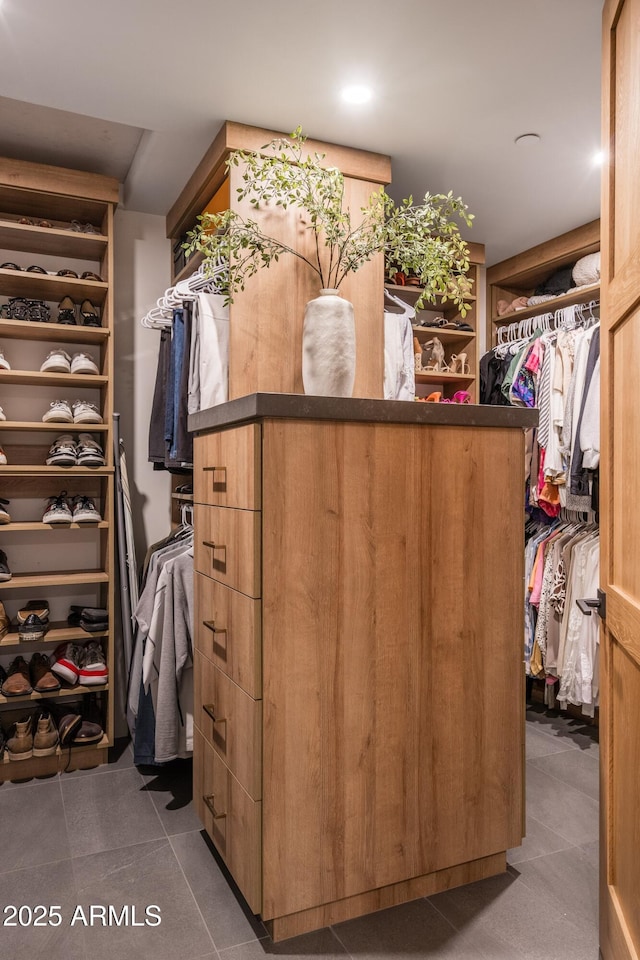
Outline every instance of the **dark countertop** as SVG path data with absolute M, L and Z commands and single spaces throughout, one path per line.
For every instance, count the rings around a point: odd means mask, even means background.
M 429 425 L 449 425 L 479 427 L 513 427 L 526 429 L 537 425 L 539 411 L 523 408 L 481 405 L 472 405 L 351 398 L 337 398 L 275 393 L 255 393 L 191 414 L 188 419 L 188 430 L 198 433 L 262 418 L 280 418 L 409 424 L 422 423 Z

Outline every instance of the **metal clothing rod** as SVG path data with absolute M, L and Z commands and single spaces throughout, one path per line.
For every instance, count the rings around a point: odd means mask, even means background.
M 120 595 L 125 667 L 125 675 L 128 675 L 133 647 L 132 615 L 125 522 L 124 505 L 124 500 L 120 462 L 120 413 L 113 413 L 114 466 L 115 470 L 116 511 L 118 557 L 120 580 Z

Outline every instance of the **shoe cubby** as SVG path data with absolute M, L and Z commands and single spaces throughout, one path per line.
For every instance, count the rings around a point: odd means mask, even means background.
M 478 294 L 480 269 L 484 263 L 484 245 L 470 242 L 470 267 L 468 273 L 471 284 L 471 291 L 466 300 L 470 307 L 463 318 L 456 304 L 438 298 L 437 302 L 417 311 L 413 327 L 414 338 L 420 345 L 421 356 L 429 341 L 437 336 L 444 350 L 444 360 L 441 369 L 424 369 L 421 360 L 415 362 L 416 398 L 425 398 L 437 389 L 443 398 L 450 399 L 459 391 L 468 391 L 474 403 L 478 402 L 477 384 L 479 355 L 478 340 Z M 395 296 L 414 307 L 422 292 L 422 287 L 410 284 L 399 284 L 389 281 L 384 286 Z M 459 358 L 465 355 L 466 365 L 462 371 L 459 360 L 455 370 L 451 370 L 453 358 Z M 385 309 L 393 310 L 393 306 L 385 305 Z
M 11 521 L 0 524 L 0 548 L 6 553 L 11 579 L 0 582 L 0 598 L 10 622 L 9 630 L 0 640 L 0 664 L 5 670 L 16 656 L 32 657 L 37 650 L 50 656 L 59 643 L 100 639 L 111 679 L 95 695 L 96 688 L 77 685 L 50 693 L 32 693 L 24 697 L 0 697 L 0 722 L 5 732 L 13 715 L 24 711 L 31 701 L 97 702 L 105 734 L 100 744 L 73 746 L 52 756 L 0 763 L 0 779 L 22 779 L 77 766 L 92 766 L 106 761 L 106 749 L 113 741 L 113 692 L 114 563 L 113 372 L 113 212 L 118 200 L 119 185 L 111 178 L 0 158 L 0 348 L 10 369 L 0 364 L 0 405 L 6 419 L 0 419 L 0 446 L 8 462 L 0 464 L 0 498 L 11 501 L 6 509 Z M 53 443 L 67 433 L 76 444 L 85 433 L 103 449 L 104 465 L 58 465 L 47 465 Z M 60 522 L 42 522 L 49 499 L 64 493 L 68 502 L 79 496 L 91 498 L 101 519 L 79 522 Z M 21 639 L 16 622 L 17 610 L 32 599 L 46 599 L 50 607 L 49 627 L 42 639 Z M 42 421 L 54 401 L 94 405 L 102 418 L 102 423 Z M 92 634 L 66 622 L 71 604 L 107 609 L 109 628 Z M 26 309 L 9 303 L 15 297 L 36 303 L 33 316 L 43 316 L 38 300 L 48 306 L 48 320 L 17 318 Z M 48 355 L 61 350 L 69 356 L 69 369 L 42 370 Z M 71 361 L 79 354 L 90 354 L 98 372 L 71 372 Z M 61 303 L 70 297 L 75 323 L 57 323 Z M 82 301 L 89 301 L 100 322 L 100 327 L 83 323 Z

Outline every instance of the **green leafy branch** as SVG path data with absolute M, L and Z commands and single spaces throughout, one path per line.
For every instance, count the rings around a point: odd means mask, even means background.
M 227 168 L 241 168 L 243 185 L 237 188 L 238 201 L 247 200 L 254 210 L 295 207 L 304 212 L 303 225 L 314 235 L 314 256 L 308 256 L 263 232 L 257 222 L 234 211 L 202 215 L 196 228 L 189 233 L 184 246 L 188 253 L 201 252 L 206 265 L 218 263 L 221 255 L 229 261 L 227 300 L 232 303 L 234 293 L 245 288 L 246 281 L 262 267 L 267 267 L 282 254 L 289 254 L 303 261 L 316 273 L 322 288 L 338 288 L 348 274 L 355 271 L 380 252 L 401 271 L 416 273 L 424 289 L 416 306 L 435 301 L 437 297 L 454 301 L 464 316 L 468 309 L 465 299 L 470 293 L 468 246 L 459 234 L 458 220 L 470 225 L 473 218 L 463 201 L 452 194 L 426 194 L 422 203 L 415 206 L 411 197 L 396 205 L 383 189 L 373 193 L 366 207 L 360 208 L 358 222 L 354 226 L 349 208 L 344 209 L 344 177 L 336 168 L 321 166 L 325 155 L 305 151 L 306 138 L 299 126 L 287 139 L 279 138 L 264 146 L 261 153 L 234 151 L 227 160 Z

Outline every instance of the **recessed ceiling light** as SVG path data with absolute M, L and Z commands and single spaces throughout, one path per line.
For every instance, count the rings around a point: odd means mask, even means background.
M 542 140 L 539 134 L 533 133 L 526 133 L 515 138 L 514 143 L 518 145 L 525 146 L 530 146 L 538 143 Z
M 372 89 L 364 85 L 349 85 L 351 86 L 344 87 L 341 93 L 341 96 L 344 101 L 351 104 L 363 104 L 369 102 L 372 98 Z
M 593 161 L 594 166 L 602 166 L 605 160 L 605 152 L 601 150 L 595 153 L 592 158 L 592 163 Z

